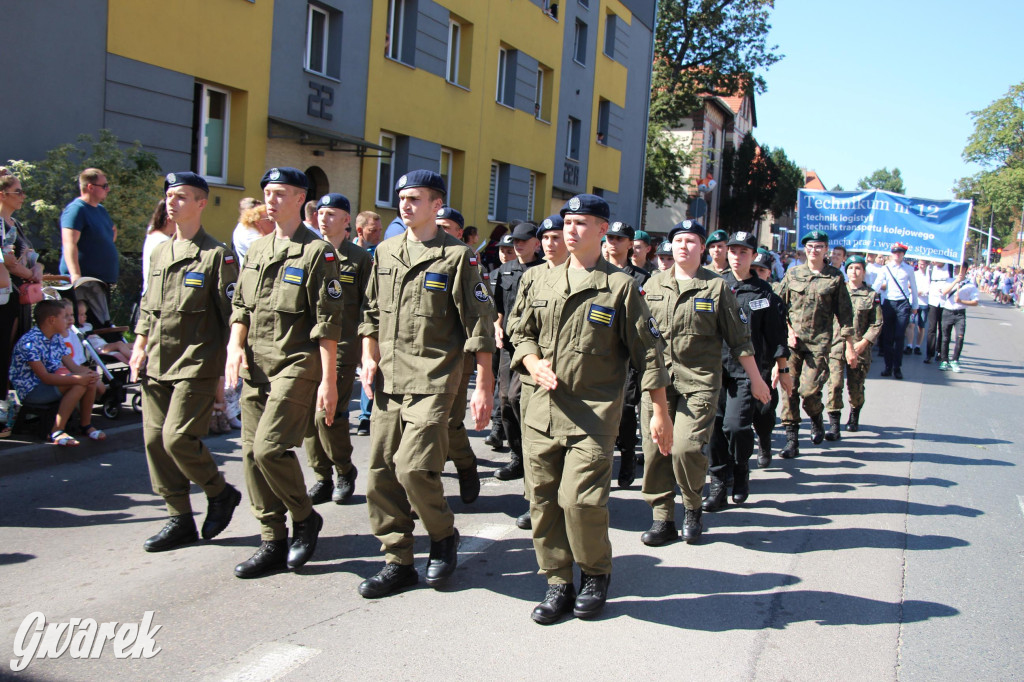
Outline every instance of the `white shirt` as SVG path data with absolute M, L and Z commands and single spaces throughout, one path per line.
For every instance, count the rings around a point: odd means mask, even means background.
M 246 255 L 249 248 L 254 241 L 262 236 L 259 230 L 245 226 L 241 223 L 238 223 L 233 231 L 232 238 L 232 245 L 237 256 L 240 261 L 239 268 L 243 264 Z
M 148 275 L 150 262 L 154 248 L 160 243 L 170 240 L 170 236 L 158 231 L 147 233 L 144 243 L 142 257 L 143 287 L 141 292 L 145 294 L 148 281 Z
M 883 268 L 875 263 L 867 263 L 865 270 L 865 282 L 873 289 L 880 294 L 880 298 L 883 302 L 885 299 L 885 291 L 879 291 L 876 285 L 879 271 Z
M 917 269 L 915 272 L 916 285 L 918 293 L 919 306 L 924 307 L 928 305 L 930 280 L 927 272 Z
M 942 303 L 942 291 L 950 280 L 950 267 L 944 264 L 939 266 L 934 265 L 930 267 L 929 272 L 928 300 L 930 301 L 930 305 L 941 307 Z
M 961 303 L 956 303 L 955 300 L 958 295 L 961 300 L 974 301 L 978 299 L 978 290 L 974 284 L 969 280 L 964 280 L 961 284 L 959 289 L 952 291 L 948 296 L 943 298 L 942 305 L 944 309 L 952 311 L 965 310 L 966 306 Z M 955 282 L 954 278 L 947 278 L 946 287 Z
M 881 269 L 876 280 L 876 289 L 880 289 L 885 284 L 886 299 L 890 301 L 899 301 L 906 300 L 909 296 L 909 301 L 913 309 L 918 309 L 918 300 L 916 278 L 913 268 L 907 262 L 897 266 L 889 263 Z

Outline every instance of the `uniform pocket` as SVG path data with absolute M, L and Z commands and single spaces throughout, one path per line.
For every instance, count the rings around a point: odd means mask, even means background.
M 209 300 L 208 289 L 213 284 L 205 273 L 193 271 L 184 272 L 179 299 L 178 311 L 182 313 L 198 313 L 206 311 Z
M 454 277 L 449 273 L 427 271 L 423 276 L 418 287 L 419 298 L 415 313 L 420 316 L 433 318 L 446 316 L 448 309 L 448 304 Z
M 247 263 L 243 267 L 238 280 L 238 288 L 246 305 L 251 307 L 255 305 L 259 286 L 260 274 L 258 266 Z

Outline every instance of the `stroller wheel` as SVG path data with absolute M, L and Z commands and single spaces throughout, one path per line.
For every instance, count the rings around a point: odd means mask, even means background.
M 136 393 L 132 399 L 132 407 L 135 412 L 141 414 L 142 410 L 142 402 L 140 393 Z
M 109 419 L 116 419 L 119 415 L 122 407 L 118 404 L 104 403 L 102 410 L 105 417 Z

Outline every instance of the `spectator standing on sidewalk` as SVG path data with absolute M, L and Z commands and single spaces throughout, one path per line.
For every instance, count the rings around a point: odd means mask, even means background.
M 978 306 L 978 288 L 966 277 L 967 263 L 959 265 L 957 276 L 949 278 L 947 284 L 943 289 L 943 306 L 941 328 L 940 363 L 939 370 L 946 371 L 961 372 L 959 358 L 963 347 L 966 324 L 966 308 Z M 951 334 L 955 329 L 956 337 L 952 355 L 949 352 Z
M 72 283 L 83 277 L 94 277 L 108 284 L 116 284 L 119 274 L 119 256 L 116 246 L 117 228 L 101 202 L 109 195 L 110 184 L 105 172 L 96 168 L 88 168 L 79 175 L 80 196 L 68 204 L 64 209 L 60 219 L 62 248 L 60 273 L 70 276 Z

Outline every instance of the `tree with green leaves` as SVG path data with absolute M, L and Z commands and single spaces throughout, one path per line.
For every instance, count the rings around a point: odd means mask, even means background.
M 771 207 L 777 195 L 779 170 L 769 155 L 769 150 L 760 148 L 752 135 L 747 135 L 735 152 L 728 146 L 723 159 L 723 193 L 720 198 L 719 227 L 730 232 L 738 230 L 756 231 L 758 223 Z M 790 210 L 797 199 L 794 194 Z
M 766 86 L 761 72 L 782 58 L 776 47 L 767 45 L 770 12 L 774 0 L 661 0 L 655 38 L 655 60 L 653 66 L 649 126 L 657 132 L 677 126 L 701 107 L 701 94 L 732 95 L 743 92 L 763 92 Z M 645 199 L 661 205 L 674 200 L 686 200 L 687 183 L 681 173 L 690 163 L 658 134 L 648 134 L 648 168 L 645 174 Z
M 1024 204 L 1024 82 L 1011 87 L 1004 96 L 994 101 L 986 108 L 969 113 L 974 120 L 974 130 L 968 139 L 962 155 L 965 161 L 979 164 L 984 169 L 975 175 L 959 179 L 955 190 L 957 198 L 975 200 L 974 219 L 977 225 L 987 227 L 991 223 L 996 234 L 995 244 L 1004 245 L 1014 241 L 1021 224 L 1022 208 Z
M 884 167 L 875 171 L 870 175 L 859 180 L 857 186 L 858 190 L 865 190 L 878 189 L 900 194 L 906 193 L 900 170 L 896 168 L 891 171 Z
M 794 210 L 798 197 L 798 191 L 804 186 L 805 180 L 804 171 L 793 161 L 789 159 L 783 148 L 779 147 L 772 150 L 765 147 L 764 151 L 775 167 L 776 175 L 776 183 L 775 194 L 770 204 L 770 209 L 773 215 L 780 216 L 790 213 Z

